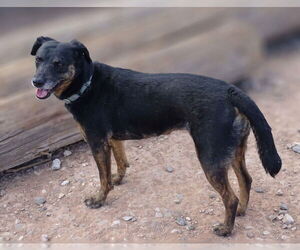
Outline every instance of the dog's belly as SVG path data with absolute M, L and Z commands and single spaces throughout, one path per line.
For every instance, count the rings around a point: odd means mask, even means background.
M 186 122 L 179 122 L 181 123 L 173 124 L 173 126 L 149 129 L 149 127 L 145 128 L 144 129 L 140 127 L 135 129 L 131 128 L 125 130 L 115 131 L 113 132 L 112 137 L 113 139 L 120 140 L 136 140 L 148 138 L 157 136 L 165 134 L 169 134 L 173 131 L 183 129 L 187 129 L 187 127 L 188 127 Z

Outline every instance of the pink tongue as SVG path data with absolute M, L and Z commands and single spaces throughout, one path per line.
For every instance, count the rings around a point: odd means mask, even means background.
M 42 89 L 37 89 L 36 94 L 37 97 L 42 98 L 46 97 L 48 94 L 48 90 Z

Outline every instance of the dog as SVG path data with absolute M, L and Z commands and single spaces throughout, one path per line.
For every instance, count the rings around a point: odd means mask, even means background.
M 122 140 L 142 139 L 163 134 L 179 129 L 187 129 L 194 142 L 198 158 L 209 182 L 220 195 L 225 207 L 225 220 L 212 229 L 219 236 L 229 236 L 233 229 L 236 215 L 244 215 L 248 204 L 252 180 L 246 168 L 245 157 L 247 139 L 251 127 L 256 138 L 259 156 L 265 171 L 273 177 L 281 170 L 281 160 L 276 149 L 270 127 L 254 101 L 238 88 L 221 80 L 199 75 L 175 73 L 165 74 L 153 74 L 143 73 L 127 69 L 117 68 L 101 63 L 92 61 L 88 50 L 83 44 L 76 40 L 66 43 L 60 42 L 48 37 L 38 37 L 31 50 L 31 55 L 35 56 L 36 72 L 31 83 L 37 88 L 36 97 L 40 99 L 46 99 L 53 93 L 57 98 L 65 102 L 65 106 L 79 125 L 83 136 L 90 148 L 99 171 L 101 187 L 95 195 L 85 199 L 85 204 L 91 208 L 98 208 L 103 205 L 108 194 L 114 185 L 120 184 L 129 166 Z M 240 194 L 238 199 L 230 185 L 227 172 L 231 165 L 238 179 Z M 111 150 L 117 162 L 117 174 L 111 174 Z

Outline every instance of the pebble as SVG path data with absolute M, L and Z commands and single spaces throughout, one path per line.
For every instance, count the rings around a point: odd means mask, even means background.
M 284 224 L 289 225 L 294 224 L 295 221 L 294 220 L 292 216 L 288 214 L 285 214 L 282 221 Z
M 186 228 L 188 231 L 192 231 L 195 230 L 195 226 L 191 224 L 188 224 L 186 227 Z
M 46 201 L 47 200 L 43 197 L 35 197 L 34 200 L 37 205 L 41 205 L 45 203 Z
M 173 234 L 175 233 L 180 234 L 182 233 L 182 231 L 178 229 L 174 229 L 170 232 Z
M 278 191 L 277 189 L 276 195 L 279 196 L 283 196 L 283 192 L 280 188 Z
M 299 153 L 300 155 L 300 143 L 296 143 L 292 146 L 292 150 L 296 153 Z
M 174 199 L 175 204 L 180 204 L 181 203 L 183 199 L 183 195 L 181 194 L 176 194 L 176 196 L 175 201 Z
M 0 190 L 0 197 L 6 196 L 4 195 L 6 194 L 5 190 Z
M 284 235 L 282 235 L 281 238 L 283 240 L 285 240 L 289 238 L 288 236 Z
M 248 232 L 247 235 L 247 237 L 251 239 L 255 237 L 254 233 L 250 232 Z
M 59 199 L 63 198 L 65 195 L 66 194 L 60 193 L 58 196 Z
M 61 167 L 61 161 L 58 159 L 54 159 L 52 162 L 52 164 L 51 169 L 55 171 L 55 170 L 59 170 Z
M 18 239 L 18 241 L 22 241 L 24 237 L 22 234 Z
M 211 199 L 215 199 L 217 197 L 216 194 L 212 193 L 214 194 L 210 194 L 209 197 Z
M 124 216 L 122 219 L 125 221 L 132 221 L 132 222 L 136 221 L 136 218 L 133 216 Z
M 46 194 L 48 192 L 44 189 L 40 192 L 42 192 L 42 194 Z
M 263 231 L 262 235 L 263 234 L 265 236 L 270 234 L 270 232 L 268 231 Z
M 268 215 L 269 220 L 273 222 L 274 221 L 278 218 L 277 215 L 273 215 L 273 214 L 269 216 Z
M 280 209 L 283 210 L 288 210 L 288 208 L 287 204 L 283 203 L 280 204 Z
M 71 155 L 73 153 L 71 151 L 67 150 L 66 149 L 63 153 L 64 157 L 67 157 Z
M 246 231 L 247 230 L 251 230 L 255 228 L 252 226 L 245 226 Z
M 258 187 L 254 189 L 256 193 L 263 193 L 266 191 L 262 188 Z
M 46 234 L 42 234 L 41 236 L 41 240 L 44 242 L 48 242 L 50 239 L 48 235 Z
M 186 226 L 187 223 L 185 218 L 181 217 L 179 217 L 176 219 L 176 223 L 180 226 Z
M 112 227 L 117 226 L 119 226 L 121 224 L 120 220 L 117 220 L 113 221 L 111 225 Z
M 71 182 L 68 180 L 64 180 L 61 184 L 61 186 L 65 186 L 69 184 Z
M 167 168 L 166 166 L 166 170 L 169 174 L 170 173 L 174 172 L 174 168 L 169 166 Z

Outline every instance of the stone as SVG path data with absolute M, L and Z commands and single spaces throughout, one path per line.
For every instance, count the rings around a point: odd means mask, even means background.
M 299 153 L 300 155 L 300 143 L 295 143 L 292 147 L 291 149 L 296 153 Z
M 278 191 L 277 189 L 276 195 L 279 196 L 283 196 L 283 192 L 280 188 Z
M 68 180 L 64 180 L 61 184 L 61 186 L 65 186 L 69 184 L 71 182 Z
M 48 235 L 46 234 L 42 234 L 41 236 L 41 240 L 44 242 L 48 242 L 50 239 Z
M 266 191 L 263 189 L 264 188 L 258 187 L 254 189 L 256 193 L 263 193 Z
M 175 204 L 180 204 L 181 203 L 183 199 L 183 195 L 181 194 L 176 194 L 176 198 L 174 200 Z
M 187 223 L 185 218 L 183 217 L 180 217 L 176 218 L 176 223 L 180 226 L 186 226 Z
M 121 222 L 120 220 L 117 220 L 113 221 L 111 225 L 113 227 L 118 226 L 122 223 Z
M 68 157 L 68 156 L 72 155 L 72 152 L 68 150 L 65 150 L 63 153 L 64 157 Z
M 283 210 L 288 210 L 288 205 L 284 203 L 281 203 L 280 205 L 280 209 Z
M 124 216 L 122 219 L 125 221 L 132 221 L 132 222 L 136 221 L 136 218 L 133 216 L 129 216 L 131 215 L 128 216 Z
M 60 169 L 61 167 L 61 161 L 58 159 L 54 159 L 52 162 L 51 169 L 55 171 Z
M 288 214 L 285 214 L 282 220 L 283 223 L 287 225 L 295 224 L 293 223 L 295 222 L 292 216 Z
M 188 231 L 192 231 L 195 230 L 195 226 L 191 224 L 188 224 L 186 227 L 186 228 Z
M 269 235 L 271 233 L 268 231 L 263 231 L 263 233 L 261 233 L 265 236 Z
M 245 235 L 247 235 L 247 237 L 251 239 L 255 237 L 254 233 L 253 232 L 249 232 Z
M 43 197 L 35 197 L 34 200 L 37 205 L 43 205 L 46 201 L 47 200 Z
M 0 190 L 0 197 L 1 197 L 5 196 L 6 192 L 5 190 Z
M 246 231 L 247 230 L 251 230 L 255 228 L 252 226 L 245 226 Z
M 182 231 L 178 229 L 174 229 L 170 232 L 173 234 L 175 233 L 180 234 L 182 233 Z
M 166 170 L 169 174 L 170 173 L 174 172 L 174 168 L 169 166 L 167 168 L 166 166 Z
M 62 199 L 65 195 L 66 194 L 60 193 L 58 196 L 59 199 Z

